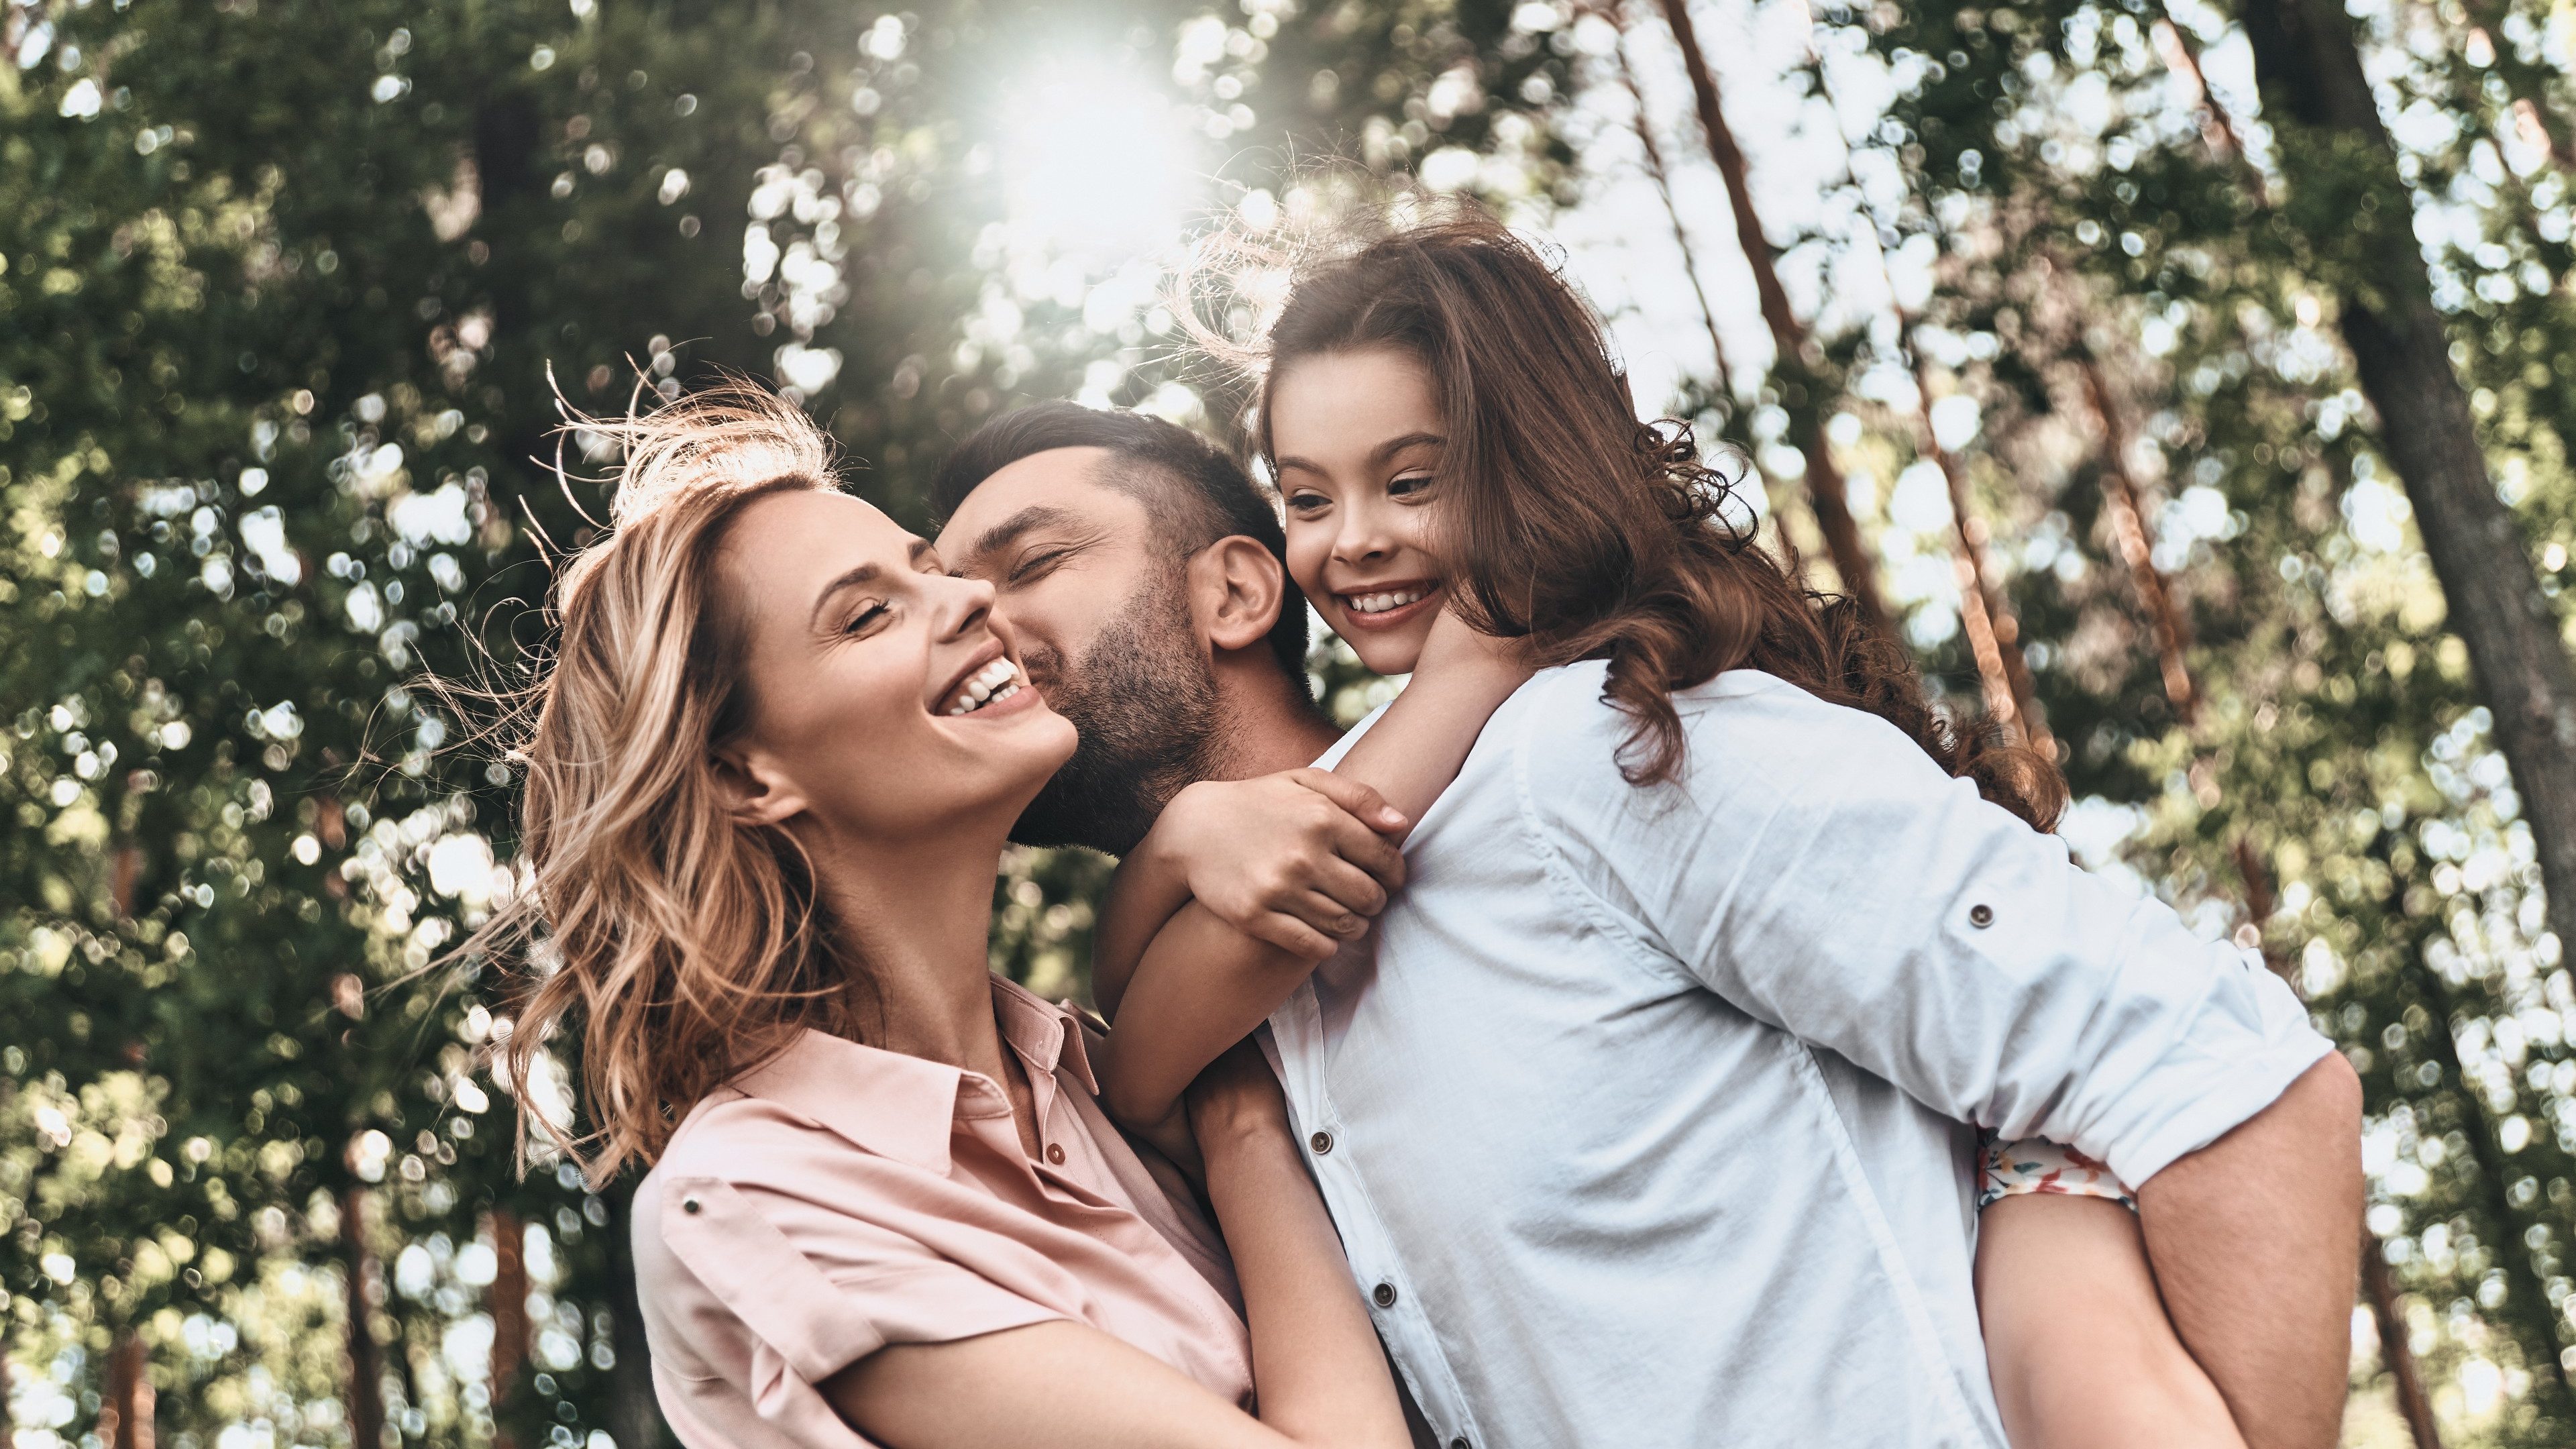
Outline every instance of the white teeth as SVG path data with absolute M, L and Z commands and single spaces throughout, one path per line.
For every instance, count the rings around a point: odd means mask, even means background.
M 1408 590 L 1345 596 L 1354 612 L 1368 614 L 1384 612 L 1409 605 L 1426 597 L 1430 590 L 1419 588 Z
M 1020 687 L 1019 670 L 1006 658 L 998 658 L 966 680 L 944 713 L 952 717 L 969 713 L 994 700 L 1008 697 Z

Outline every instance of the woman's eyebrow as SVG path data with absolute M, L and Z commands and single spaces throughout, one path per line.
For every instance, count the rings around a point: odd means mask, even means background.
M 817 594 L 810 622 L 818 626 L 831 602 L 844 591 L 874 582 L 883 576 L 883 568 L 872 560 L 845 571 L 828 582 Z M 916 537 L 910 541 L 907 551 L 908 561 L 917 567 L 920 560 L 933 549 L 929 540 Z

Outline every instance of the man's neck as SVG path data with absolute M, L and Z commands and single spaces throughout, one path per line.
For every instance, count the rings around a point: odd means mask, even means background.
M 1268 687 L 1246 688 L 1247 681 L 1229 679 L 1219 729 L 1218 747 L 1208 763 L 1211 779 L 1239 780 L 1308 766 L 1335 744 L 1342 733 L 1321 710 L 1274 678 L 1260 682 Z

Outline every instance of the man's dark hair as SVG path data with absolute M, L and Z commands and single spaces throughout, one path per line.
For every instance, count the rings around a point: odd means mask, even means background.
M 1244 470 L 1194 432 L 1150 415 L 1096 409 L 1060 400 L 1020 407 L 979 427 L 950 454 L 933 481 L 931 501 L 942 518 L 949 516 L 987 478 L 1013 463 L 1042 452 L 1079 447 L 1103 448 L 1114 461 L 1099 481 L 1140 501 L 1155 528 L 1183 559 L 1226 537 L 1242 534 L 1259 542 L 1282 564 L 1284 591 L 1279 616 L 1269 635 L 1272 651 L 1298 694 L 1306 693 L 1307 610 L 1302 592 L 1285 574 L 1284 532 L 1276 513 Z

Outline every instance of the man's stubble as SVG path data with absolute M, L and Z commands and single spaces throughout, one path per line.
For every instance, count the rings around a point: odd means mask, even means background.
M 1176 564 L 1158 568 L 1072 669 L 1056 651 L 1040 647 L 1025 652 L 1023 661 L 1050 706 L 1077 726 L 1078 749 L 1022 814 L 1010 837 L 1020 844 L 1047 846 L 1074 844 L 1120 855 L 1133 848 L 1174 795 L 1191 783 L 1210 776 L 1219 753 L 1220 696 L 1214 671 L 1191 629 L 1183 570 Z

